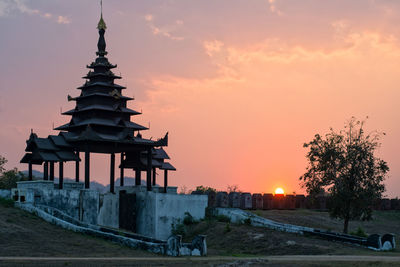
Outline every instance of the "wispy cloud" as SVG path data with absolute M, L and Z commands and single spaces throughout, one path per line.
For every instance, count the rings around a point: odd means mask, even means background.
M 69 24 L 70 22 L 69 18 L 64 16 L 58 16 L 57 23 L 60 24 Z
M 36 15 L 46 19 L 50 19 L 54 18 L 54 21 L 60 24 L 68 24 L 70 23 L 70 19 L 68 17 L 59 15 L 60 16 L 55 16 L 52 14 L 48 12 L 44 12 L 38 9 L 32 8 L 27 5 L 27 1 L 25 0 L 0 0 L 0 17 L 6 17 L 13 14 L 18 13 L 32 15 Z
M 276 7 L 276 0 L 268 0 L 269 8 L 269 9 L 271 12 L 280 16 L 284 14 Z
M 172 40 L 179 41 L 184 40 L 184 37 L 175 35 L 174 32 L 185 23 L 181 20 L 177 20 L 172 24 L 170 24 L 162 26 L 156 26 L 154 22 L 154 15 L 150 14 L 148 14 L 144 16 L 144 18 L 147 23 L 153 34 L 154 35 L 162 36 Z

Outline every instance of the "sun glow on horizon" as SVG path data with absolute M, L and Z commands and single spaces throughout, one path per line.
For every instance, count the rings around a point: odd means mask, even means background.
M 284 190 L 281 188 L 279 187 L 275 189 L 275 194 L 284 194 Z

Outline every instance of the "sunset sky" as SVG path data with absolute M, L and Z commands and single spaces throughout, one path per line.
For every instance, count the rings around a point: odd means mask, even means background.
M 107 24 L 106 39 L 109 62 L 119 65 L 114 72 L 123 76 L 120 84 L 129 87 L 123 93 L 134 98 L 129 107 L 144 113 L 131 119 L 151 128 L 143 133 L 144 137 L 160 138 L 168 131 L 170 135 L 168 152 L 177 171 L 170 174 L 170 184 L 191 189 L 198 185 L 211 186 L 223 191 L 229 185 L 238 185 L 242 191 L 273 193 L 276 187 L 281 187 L 288 193 L 305 191 L 299 185 L 299 177 L 304 173 L 306 165 L 304 142 L 310 141 L 316 133 L 325 134 L 332 127 L 339 130 L 352 115 L 362 120 L 368 115 L 367 129 L 386 132 L 378 155 L 388 162 L 390 168 L 386 194 L 391 197 L 400 197 L 400 51 L 400 1 L 386 0 L 340 0 L 332 1 L 310 0 L 207 0 L 200 1 L 173 0 L 151 1 L 103 0 L 103 15 Z M 67 95 L 76 96 L 81 92 L 75 88 L 85 83 L 81 77 L 89 71 L 84 67 L 94 60 L 98 35 L 96 28 L 100 13 L 99 1 L 95 0 L 0 0 L 0 154 L 8 158 L 7 168 L 17 167 L 24 171 L 28 167 L 20 163 L 31 128 L 41 137 L 59 133 L 51 128 L 68 122 L 69 116 L 60 116 L 60 110 L 65 111 L 74 107 L 75 102 L 67 102 Z M 92 156 L 91 179 L 106 184 L 109 178 L 109 155 Z M 74 164 L 67 163 L 65 176 L 74 177 Z M 126 176 L 134 176 L 133 171 L 126 171 Z M 42 171 L 41 166 L 33 168 Z

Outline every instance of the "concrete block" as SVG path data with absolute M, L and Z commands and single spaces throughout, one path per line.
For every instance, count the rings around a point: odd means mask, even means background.
M 290 195 L 286 195 L 285 200 L 285 209 L 289 209 L 292 210 L 296 208 L 296 200 L 294 195 L 288 194 Z
M 400 199 L 395 198 L 397 199 L 391 199 L 391 209 L 394 210 L 400 210 Z
M 100 195 L 98 218 L 97 219 L 97 224 L 101 226 L 105 226 L 113 228 L 119 228 L 119 195 L 111 193 L 107 193 L 103 195 Z
M 216 199 L 217 203 L 217 207 L 222 207 L 224 208 L 229 207 L 229 203 L 228 196 L 227 192 L 217 192 Z
M 233 208 L 240 208 L 240 193 L 238 192 L 230 192 L 228 196 L 229 202 L 229 206 Z
M 273 194 L 268 193 L 263 195 L 263 209 L 265 210 L 272 209 L 273 207 Z
M 208 199 L 208 207 L 216 207 L 217 205 L 216 196 L 216 192 L 212 191 L 211 191 L 207 193 Z
M 380 250 L 382 246 L 382 243 L 381 236 L 377 234 L 373 234 L 369 236 L 368 235 L 367 242 L 367 247 L 371 247 Z
M 256 193 L 252 195 L 252 209 L 263 209 L 263 199 L 262 194 L 258 193 Z
M 35 180 L 31 181 L 25 181 L 17 182 L 17 188 L 20 189 L 25 189 L 29 188 L 30 189 L 38 189 L 43 190 L 47 189 L 50 190 L 54 188 L 54 184 L 53 181 L 39 180 Z
M 242 193 L 240 196 L 240 208 L 243 209 L 252 209 L 252 201 L 251 194 L 249 193 Z
M 63 185 L 63 189 L 66 190 L 79 190 L 84 189 L 84 183 L 82 182 L 64 182 Z
M 285 195 L 283 194 L 275 194 L 273 198 L 273 209 L 285 209 Z
M 296 195 L 295 198 L 295 208 L 298 209 L 305 209 L 306 207 L 306 197 L 302 194 L 298 195 Z
M 391 244 L 390 245 L 391 249 L 395 249 L 396 248 L 395 235 L 391 234 L 386 234 L 382 236 L 381 240 L 383 245 L 387 242 Z
M 391 203 L 390 199 L 385 198 L 381 200 L 381 210 L 390 210 L 391 208 Z

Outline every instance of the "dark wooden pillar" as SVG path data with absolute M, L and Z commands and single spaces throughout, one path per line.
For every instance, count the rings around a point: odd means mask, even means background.
M 64 175 L 63 170 L 63 161 L 60 161 L 59 164 L 59 189 L 62 189 L 63 187 L 63 173 Z
M 79 167 L 80 163 L 78 159 L 75 163 L 75 181 L 78 183 L 80 179 L 80 165 Z
M 151 183 L 151 179 L 152 161 L 152 151 L 150 147 L 148 150 L 147 148 L 147 178 L 146 176 L 147 191 L 151 191 L 152 189 Z
M 152 176 L 153 181 L 152 179 L 152 185 L 155 186 L 156 184 L 156 168 L 153 168 L 152 173 L 153 171 L 153 178 Z
M 50 162 L 50 177 L 49 177 L 51 181 L 54 181 L 54 162 L 52 162 L 54 161 Z
M 137 186 L 141 185 L 141 171 L 139 170 L 135 170 L 135 185 Z
M 110 192 L 113 193 L 115 192 L 114 188 L 115 176 L 115 153 L 111 153 L 110 164 Z
M 32 169 L 32 164 L 33 163 L 29 162 L 28 171 L 29 180 L 33 180 Z
M 167 193 L 168 181 L 168 170 L 165 169 L 164 172 L 164 193 Z
M 90 187 L 90 176 L 89 178 L 90 172 L 90 153 L 88 149 L 86 149 L 85 154 L 85 189 L 89 189 Z
M 122 165 L 123 161 L 123 151 L 121 154 L 120 174 L 120 186 L 124 186 L 124 169 Z
M 44 180 L 48 180 L 48 161 L 46 161 L 44 162 L 43 171 L 43 178 Z

